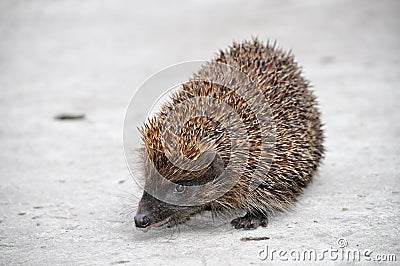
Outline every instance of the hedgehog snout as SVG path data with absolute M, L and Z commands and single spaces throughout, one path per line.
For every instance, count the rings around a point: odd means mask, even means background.
M 134 218 L 134 222 L 137 228 L 144 228 L 151 225 L 152 223 L 157 222 L 155 218 L 154 217 L 154 213 L 157 212 L 158 207 L 157 200 L 146 192 L 147 191 L 144 191 L 138 207 L 137 212 Z
M 145 190 L 140 201 L 138 209 L 135 217 L 134 218 L 134 222 L 137 228 L 143 228 L 148 230 L 151 227 L 158 227 L 168 222 L 171 217 L 175 211 L 173 207 L 166 203 L 159 200 L 148 193 Z
M 134 220 L 136 227 L 140 228 L 144 228 L 150 225 L 151 221 L 148 215 L 144 214 L 137 214 L 134 218 Z

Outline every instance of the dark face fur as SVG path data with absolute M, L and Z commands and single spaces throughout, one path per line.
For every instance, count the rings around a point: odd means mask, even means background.
M 146 232 L 150 229 L 155 227 L 159 227 L 165 225 L 173 226 L 184 221 L 192 215 L 202 211 L 205 208 L 202 206 L 181 206 L 169 204 L 165 202 L 159 200 L 144 191 L 141 201 L 140 201 L 137 213 L 135 217 L 135 223 L 136 227 L 141 228 Z M 179 191 L 185 188 L 181 185 L 176 185 L 176 191 Z
M 204 195 L 200 187 L 198 186 L 213 180 L 223 172 L 223 164 L 221 158 L 217 155 L 213 154 L 214 158 L 208 167 L 199 172 L 188 172 L 187 175 L 193 177 L 189 180 L 184 180 L 171 182 L 160 175 L 154 174 L 146 178 L 145 190 L 140 201 L 136 215 L 134 219 L 136 227 L 143 228 L 145 232 L 152 228 L 165 225 L 174 226 L 185 221 L 191 216 L 204 210 L 209 206 L 206 202 L 197 199 L 206 199 L 208 195 Z M 198 204 L 185 204 L 185 202 L 198 202 Z M 157 194 L 157 198 L 153 196 Z M 178 173 L 181 175 L 184 173 Z

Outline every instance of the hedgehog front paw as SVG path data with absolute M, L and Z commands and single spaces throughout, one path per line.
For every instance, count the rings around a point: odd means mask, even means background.
M 236 218 L 231 221 L 231 225 L 234 226 L 235 229 L 239 229 L 243 228 L 245 230 L 255 229 L 259 226 L 266 227 L 268 223 L 268 221 L 267 217 L 261 216 L 254 216 L 247 214 L 245 216 Z

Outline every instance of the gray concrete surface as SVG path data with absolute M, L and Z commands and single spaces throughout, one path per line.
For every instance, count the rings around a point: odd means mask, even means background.
M 0 265 L 108 265 L 112 264 L 145 265 L 228 265 L 267 264 L 259 258 L 259 251 L 268 245 L 269 249 L 294 250 L 315 249 L 318 253 L 330 247 L 336 248 L 338 238 L 346 239 L 349 249 L 372 250 L 372 258 L 378 254 L 395 254 L 400 261 L 399 234 L 400 166 L 400 70 L 400 5 L 398 1 L 218 1 L 141 1 L 10 1 L 0 1 Z M 328 152 L 318 175 L 292 212 L 273 217 L 268 228 L 251 231 L 238 231 L 231 228 L 227 219 L 212 221 L 208 213 L 175 230 L 156 230 L 144 233 L 134 228 L 129 212 L 134 210 L 141 192 L 130 176 L 125 164 L 122 149 L 122 132 L 124 112 L 133 91 L 147 77 L 164 67 L 178 62 L 197 59 L 210 59 L 219 48 L 224 48 L 234 40 L 246 39 L 257 35 L 261 40 L 276 39 L 282 47 L 293 50 L 305 73 L 312 82 L 319 98 L 326 128 Z M 59 121 L 52 117 L 63 112 L 85 113 L 86 119 L 78 121 Z M 268 236 L 270 240 L 256 241 L 240 241 L 244 237 Z M 339 259 L 335 261 L 325 257 L 325 263 L 345 263 Z

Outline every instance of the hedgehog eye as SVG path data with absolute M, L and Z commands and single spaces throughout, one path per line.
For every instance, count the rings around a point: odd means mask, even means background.
M 174 191 L 172 192 L 177 193 L 183 193 L 185 190 L 185 186 L 180 184 L 176 184 L 174 188 Z

